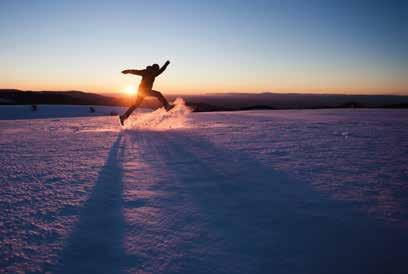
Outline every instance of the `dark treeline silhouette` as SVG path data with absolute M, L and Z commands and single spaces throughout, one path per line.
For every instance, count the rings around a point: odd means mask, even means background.
M 183 96 L 189 105 L 194 106 L 198 105 L 201 111 L 206 111 L 208 106 L 208 111 L 217 110 L 219 108 L 223 110 L 243 110 L 266 109 L 310 109 L 333 108 L 408 108 L 408 96 L 382 95 L 352 95 L 330 94 L 312 94 L 290 93 L 270 93 L 269 92 L 256 94 L 252 93 L 227 93 Z
M 293 94 L 271 93 L 225 93 L 223 94 L 187 95 L 180 96 L 197 112 L 214 111 L 228 111 L 243 110 L 266 109 L 308 109 L 331 108 L 408 108 L 408 96 L 380 95 L 351 95 L 329 94 Z M 29 105 L 50 104 L 97 105 L 120 106 L 129 106 L 134 102 L 134 98 L 119 95 L 108 96 L 77 91 L 66 91 L 62 92 L 48 91 L 37 92 L 6 89 L 0 90 L 0 104 L 24 104 Z M 154 98 L 143 100 L 142 107 L 156 108 L 161 106 L 159 101 Z M 167 95 L 172 102 L 179 95 Z
M 61 92 L 47 91 L 41 91 L 37 92 L 31 91 L 11 90 L 6 90 L 2 89 L 4 90 L 0 90 L 0 104 L 28 104 L 32 105 L 39 104 L 62 104 L 85 105 L 121 105 L 122 103 L 119 99 L 111 97 L 103 96 L 98 94 L 81 92 L 82 91 L 65 91 Z

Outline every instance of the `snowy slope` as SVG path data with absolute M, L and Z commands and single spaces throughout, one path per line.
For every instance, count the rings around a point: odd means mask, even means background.
M 107 116 L 112 113 L 122 113 L 125 109 L 124 107 L 106 106 L 75 105 L 38 105 L 36 111 L 33 111 L 31 105 L 4 105 L 0 107 L 0 120 L 30 119 L 60 118 L 75 117 Z M 92 107 L 96 112 L 90 112 L 90 107 Z
M 123 130 L 115 117 L 96 117 L 0 121 L 0 246 L 0 268 L 6 272 L 105 273 L 405 273 L 408 238 L 408 168 L 406 164 L 408 152 L 408 112 L 399 110 L 354 110 L 265 111 L 205 113 L 191 113 L 180 102 L 170 114 L 161 110 L 151 113 L 136 113 Z

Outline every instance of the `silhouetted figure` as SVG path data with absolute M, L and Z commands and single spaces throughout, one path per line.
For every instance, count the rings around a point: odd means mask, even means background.
M 31 108 L 32 111 L 37 111 L 37 105 L 32 105 Z
M 148 66 L 143 70 L 125 70 L 121 72 L 124 74 L 132 74 L 142 76 L 142 79 L 138 89 L 137 97 L 135 103 L 123 114 L 119 116 L 121 124 L 124 125 L 124 122 L 131 114 L 142 102 L 146 96 L 150 96 L 155 97 L 160 101 L 167 111 L 171 109 L 172 107 L 164 97 L 159 91 L 152 90 L 154 81 L 156 77 L 162 73 L 167 67 L 171 63 L 168 61 L 160 68 L 158 64 L 153 64 L 152 66 Z
M 95 111 L 94 107 L 89 107 L 89 109 L 90 113 L 94 113 Z

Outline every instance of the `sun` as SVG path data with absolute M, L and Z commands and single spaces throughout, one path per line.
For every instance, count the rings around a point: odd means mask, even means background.
M 128 86 L 124 89 L 124 91 L 125 93 L 131 96 L 136 94 L 137 92 L 135 86 L 131 85 L 130 85 Z

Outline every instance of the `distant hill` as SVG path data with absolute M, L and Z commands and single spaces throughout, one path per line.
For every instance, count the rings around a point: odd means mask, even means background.
M 310 109 L 333 108 L 408 108 L 408 96 L 382 95 L 352 95 L 330 94 L 321 94 L 269 93 L 223 93 L 218 94 L 194 95 L 182 96 L 190 106 L 199 105 L 198 111 L 231 110 L 244 110 L 267 109 Z
M 89 105 L 112 106 L 127 106 L 131 104 L 132 100 L 128 97 L 114 97 L 80 91 L 25 91 L 14 89 L 0 89 L 0 105 L 4 104 L 21 105 L 53 104 L 76 105 Z M 154 103 L 152 104 L 151 100 L 146 100 L 142 106 L 143 107 L 155 107 Z
M 252 110 L 261 109 L 307 109 L 330 108 L 408 108 L 408 96 L 380 95 L 351 95 L 329 94 L 299 94 L 290 93 L 286 94 L 278 93 L 234 93 L 195 95 L 171 95 L 165 96 L 172 101 L 177 97 L 183 97 L 187 104 L 193 108 L 195 112 L 220 111 Z M 0 104 L 28 104 L 32 105 L 41 104 L 91 105 L 116 106 L 127 106 L 134 102 L 132 98 L 125 96 L 109 96 L 79 91 L 25 91 L 14 89 L 0 89 Z M 148 98 L 143 102 L 142 107 L 155 108 L 160 106 L 157 100 Z
M 12 89 L 0 89 L 0 104 L 59 104 L 82 105 L 120 105 L 121 103 L 120 99 L 101 95 L 92 93 L 88 93 L 79 91 L 63 91 L 59 92 L 51 91 L 24 91 Z

